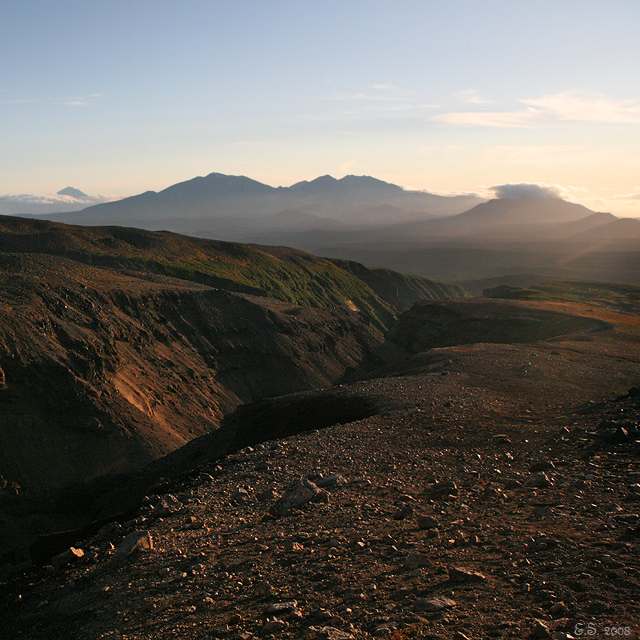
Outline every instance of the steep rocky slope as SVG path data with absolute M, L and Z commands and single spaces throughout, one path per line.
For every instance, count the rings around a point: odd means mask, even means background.
M 75 549 L 48 561 L 52 565 L 9 578 L 0 587 L 0 630 L 22 640 L 212 638 L 248 640 L 252 638 L 481 640 L 487 638 L 577 638 L 587 630 L 638 638 L 637 591 L 640 587 L 638 499 L 640 406 L 638 389 L 628 385 L 637 379 L 640 350 L 637 316 L 594 307 L 573 311 L 607 319 L 610 328 L 581 340 L 579 334 L 531 344 L 481 344 L 435 349 L 416 356 L 384 375 L 334 389 L 280 398 L 245 407 L 229 422 L 226 439 L 207 436 L 164 460 L 161 475 L 178 475 L 155 485 L 132 514 L 67 543 Z M 336 424 L 314 431 L 322 406 L 339 407 L 327 420 Z M 285 439 L 265 439 L 268 422 L 283 427 L 274 434 Z
M 436 282 L 420 276 L 402 274 L 388 269 L 378 268 L 368 268 L 359 263 L 347 260 L 333 259 L 331 261 L 342 269 L 352 274 L 367 284 L 377 295 L 397 309 L 404 311 L 420 300 L 434 300 L 469 297 L 469 295 L 462 286 L 454 284 Z
M 6 495 L 8 512 L 21 513 L 27 500 L 39 503 L 30 510 L 39 513 L 45 494 L 72 482 L 85 482 L 103 475 L 130 471 L 217 427 L 222 416 L 241 403 L 332 384 L 363 365 L 371 366 L 399 355 L 360 315 L 342 306 L 324 310 L 298 306 L 267 298 L 238 294 L 160 276 L 137 277 L 52 256 L 33 254 L 5 254 L 0 257 L 0 366 L 2 373 L 0 428 L 0 474 L 18 496 Z M 11 516 L 1 529 L 10 538 L 15 522 Z M 31 524 L 38 530 L 37 518 Z
M 0 542 L 9 550 L 15 542 L 53 529 L 79 525 L 86 520 L 85 505 L 100 488 L 104 476 L 133 471 L 219 426 L 221 418 L 242 403 L 334 384 L 353 372 L 402 356 L 402 351 L 385 342 L 380 330 L 388 328 L 398 315 L 393 300 L 385 301 L 362 280 L 327 260 L 288 248 L 250 246 L 123 228 L 86 228 L 11 217 L 0 217 L 0 444 Z M 443 288 L 443 295 L 457 295 L 457 290 Z

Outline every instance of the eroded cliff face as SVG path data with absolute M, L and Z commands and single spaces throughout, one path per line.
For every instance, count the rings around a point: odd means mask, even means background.
M 368 364 L 377 365 L 398 353 L 360 315 L 344 308 L 314 309 L 215 289 L 158 276 L 143 278 L 77 263 L 55 256 L 6 254 L 0 257 L 0 366 L 4 377 L 0 391 L 0 475 L 23 496 L 37 496 L 73 482 L 84 482 L 104 475 L 131 471 L 216 428 L 223 416 L 241 403 L 337 383 L 349 371 Z

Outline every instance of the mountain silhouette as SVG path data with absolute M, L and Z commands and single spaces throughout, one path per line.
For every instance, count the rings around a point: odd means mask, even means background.
M 68 186 L 67 187 L 57 192 L 57 195 L 69 196 L 75 198 L 80 199 L 84 199 L 89 197 L 88 195 L 78 189 Z
M 117 201 L 92 206 L 76 212 L 47 216 L 51 220 L 75 224 L 94 225 L 124 224 L 151 230 L 163 229 L 186 233 L 202 232 L 223 235 L 231 231 L 237 234 L 239 226 L 250 231 L 261 217 L 286 211 L 293 211 L 331 219 L 326 228 L 334 229 L 336 220 L 356 224 L 376 224 L 421 219 L 437 216 L 458 214 L 482 201 L 474 196 L 441 196 L 419 191 L 408 191 L 398 186 L 367 176 L 348 176 L 338 179 L 328 175 L 297 183 L 289 187 L 272 187 L 246 177 L 212 173 L 206 176 L 194 178 L 171 186 L 159 192 L 150 191 Z M 389 207 L 395 216 L 389 220 L 382 216 L 380 207 Z M 325 225 L 320 219 L 319 229 Z M 286 224 L 281 230 L 287 230 Z

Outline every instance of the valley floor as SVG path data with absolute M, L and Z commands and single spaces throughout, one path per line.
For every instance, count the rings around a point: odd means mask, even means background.
M 83 557 L 68 563 L 70 555 L 54 558 L 51 565 L 6 579 L 0 589 L 0 637 L 37 640 L 273 638 L 407 638 L 456 639 L 578 637 L 595 628 L 598 637 L 609 635 L 637 638 L 640 633 L 640 473 L 638 440 L 640 390 L 628 391 L 639 379 L 640 345 L 635 338 L 607 331 L 592 336 L 518 345 L 475 345 L 431 350 L 380 376 L 315 394 L 393 399 L 373 417 L 252 445 L 167 483 L 142 503 L 134 519 L 105 526 L 95 537 L 77 542 Z M 322 487 L 318 493 L 310 484 L 298 507 L 288 511 L 282 499 L 291 483 L 305 480 Z M 136 531 L 151 547 L 126 552 L 122 541 Z M 298 405 L 279 403 L 283 421 Z

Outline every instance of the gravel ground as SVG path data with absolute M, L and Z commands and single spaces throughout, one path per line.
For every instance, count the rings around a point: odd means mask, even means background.
M 76 542 L 77 552 L 53 558 L 49 565 L 7 578 L 0 587 L 0 637 L 52 640 L 208 638 L 435 638 L 447 639 L 603 637 L 611 634 L 637 639 L 640 628 L 640 544 L 640 476 L 638 436 L 640 392 L 627 390 L 638 382 L 639 344 L 609 333 L 588 341 L 558 341 L 527 345 L 479 345 L 434 350 L 414 358 L 400 370 L 324 392 L 391 398 L 394 402 L 367 418 L 253 445 L 193 470 L 144 498 L 134 520 L 107 524 L 97 536 Z

